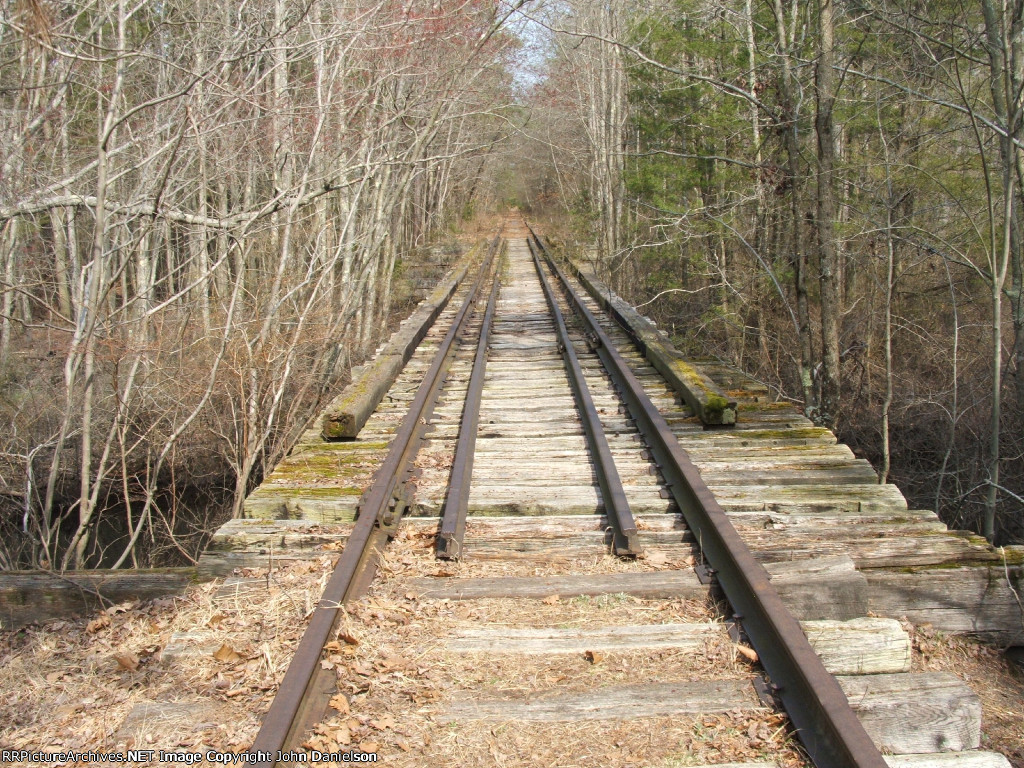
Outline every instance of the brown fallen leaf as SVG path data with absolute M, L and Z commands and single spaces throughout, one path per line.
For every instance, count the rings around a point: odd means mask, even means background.
M 644 554 L 644 558 L 648 564 L 658 566 L 664 565 L 668 563 L 668 558 L 664 552 L 657 550 L 647 550 Z
M 239 661 L 241 657 L 231 646 L 225 643 L 213 654 L 214 658 L 222 662 L 233 663 Z
M 541 600 L 544 604 L 553 605 L 558 603 L 561 598 L 557 595 L 552 595 Z
M 104 614 L 99 617 L 89 622 L 86 628 L 87 633 L 94 634 L 103 629 L 111 625 L 110 615 Z
M 348 714 L 350 710 L 349 702 L 346 696 L 339 693 L 332 697 L 329 702 L 329 706 L 342 714 Z
M 114 657 L 121 669 L 132 672 L 137 671 L 139 664 L 139 660 L 133 653 L 121 653 L 119 654 L 115 654 Z
M 81 706 L 75 704 L 58 707 L 55 712 L 56 718 L 59 720 L 63 720 L 71 717 L 81 711 Z
M 410 661 L 400 656 L 390 656 L 376 662 L 376 666 L 382 671 L 389 671 L 402 670 L 411 666 Z
M 761 723 L 755 720 L 751 722 L 747 730 L 747 735 L 750 740 L 757 740 L 759 737 L 759 732 Z
M 377 730 L 387 730 L 393 728 L 395 724 L 393 717 L 389 715 L 382 718 L 370 720 L 368 725 Z
M 347 725 L 343 724 L 333 730 L 332 736 L 339 745 L 349 746 L 352 741 L 351 733 Z
M 756 651 L 748 647 L 738 644 L 734 644 L 734 650 L 752 663 L 758 662 L 759 658 Z
M 376 742 L 370 741 L 361 742 L 358 746 L 359 750 L 366 753 L 375 753 L 379 750 L 379 746 Z

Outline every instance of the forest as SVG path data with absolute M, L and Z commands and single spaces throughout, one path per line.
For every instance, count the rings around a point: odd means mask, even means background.
M 755 376 L 874 463 L 881 482 L 897 482 L 914 507 L 936 509 L 952 527 L 978 531 L 997 544 L 1024 540 L 1024 313 L 1021 303 L 1024 182 L 1024 0 L 974 4 L 812 0 L 621 2 L 493 0 L 255 0 L 229 5 L 197 1 L 2 0 L 0 15 L 0 431 L 0 569 L 152 566 L 190 562 L 219 521 L 239 513 L 244 496 L 281 457 L 401 312 L 393 289 L 408 261 L 430 246 L 518 205 L 568 254 L 591 262 L 615 288 L 659 322 L 693 358 L 726 360 Z

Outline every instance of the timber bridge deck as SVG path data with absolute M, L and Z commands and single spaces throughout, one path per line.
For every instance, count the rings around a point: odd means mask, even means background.
M 748 378 L 722 365 L 686 363 L 663 334 L 585 271 L 552 258 L 522 223 L 510 221 L 496 240 L 473 249 L 422 304 L 246 503 L 244 516 L 219 530 L 199 566 L 209 576 L 229 576 L 241 569 L 318 558 L 345 547 L 253 747 L 274 752 L 303 744 L 338 747 L 318 721 L 347 712 L 359 697 L 379 695 L 403 665 L 382 657 L 370 668 L 344 664 L 346 606 L 387 595 L 418 605 L 415 621 L 396 622 L 395 641 L 421 670 L 442 670 L 441 695 L 397 697 L 386 704 L 394 722 L 417 721 L 415 745 L 399 736 L 379 746 L 387 763 L 423 765 L 438 757 L 439 731 L 483 729 L 495 765 L 508 749 L 550 765 L 596 764 L 642 740 L 646 764 L 691 764 L 688 733 L 723 712 L 735 720 L 744 744 L 769 743 L 767 731 L 789 718 L 812 761 L 818 766 L 1008 766 L 1004 757 L 981 750 L 980 702 L 953 674 L 910 672 L 910 644 L 898 619 L 930 623 L 940 630 L 979 633 L 1006 645 L 1024 644 L 1020 604 L 1021 568 L 974 536 L 948 531 L 932 512 L 911 510 L 894 485 L 880 485 L 870 465 Z M 566 675 L 566 658 L 585 665 Z

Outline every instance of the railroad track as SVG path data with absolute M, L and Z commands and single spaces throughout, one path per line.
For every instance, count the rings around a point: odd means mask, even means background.
M 1002 765 L 997 757 L 976 751 L 980 716 L 976 697 L 954 681 L 908 674 L 909 646 L 897 622 L 874 619 L 805 622 L 808 604 L 845 600 L 843 576 L 836 581 L 833 562 L 776 566 L 771 576 L 752 554 L 676 438 L 691 426 L 702 404 L 679 405 L 679 393 L 652 369 L 615 324 L 524 224 L 512 222 L 483 249 L 472 273 L 449 291 L 450 301 L 391 391 L 390 403 L 369 420 L 360 438 L 389 446 L 368 490 L 360 497 L 358 519 L 345 531 L 346 545 L 251 750 L 272 756 L 300 747 L 306 735 L 345 694 L 325 646 L 337 645 L 347 606 L 373 589 L 401 595 L 422 605 L 470 601 L 510 611 L 504 623 L 484 609 L 485 627 L 452 627 L 440 650 L 435 642 L 421 656 L 439 653 L 462 670 L 451 674 L 451 697 L 424 708 L 431 722 L 562 722 L 648 718 L 651 744 L 665 733 L 654 753 L 678 754 L 682 746 L 665 721 L 716 714 L 784 709 L 807 755 L 816 766 L 884 766 L 882 752 L 917 753 L 899 765 L 945 765 L 949 752 L 977 766 Z M 670 662 L 638 677 L 595 674 L 593 684 L 534 684 L 474 694 L 458 690 L 496 655 L 528 671 L 541 659 L 583 655 L 596 670 L 609 648 L 632 659 L 669 652 Z M 643 601 L 637 612 L 673 618 L 716 596 L 722 613 L 695 621 L 639 621 L 621 610 L 605 625 L 579 627 L 579 598 Z M 393 570 L 375 585 L 374 575 L 395 536 L 413 549 L 420 561 L 437 557 L 454 562 L 428 577 L 404 578 Z M 713 647 L 742 648 L 755 665 L 729 663 L 726 675 L 694 664 Z

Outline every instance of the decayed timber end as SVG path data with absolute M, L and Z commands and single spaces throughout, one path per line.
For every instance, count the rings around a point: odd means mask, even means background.
M 597 278 L 594 273 L 571 261 L 567 261 L 570 270 L 595 301 L 618 321 L 629 334 L 648 360 L 706 426 L 726 426 L 735 424 L 737 419 L 737 404 L 735 399 L 727 396 L 717 384 L 697 367 L 687 361 L 665 333 Z
M 399 327 L 370 364 L 366 365 L 340 395 L 328 405 L 321 419 L 322 435 L 325 440 L 350 439 L 356 437 L 440 314 L 445 308 L 466 274 L 469 264 L 478 253 L 478 248 L 474 248 L 451 270 L 434 290 Z

